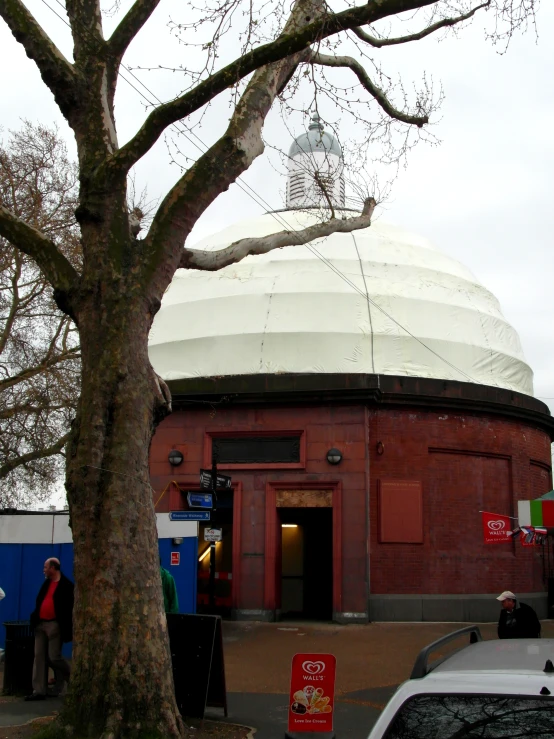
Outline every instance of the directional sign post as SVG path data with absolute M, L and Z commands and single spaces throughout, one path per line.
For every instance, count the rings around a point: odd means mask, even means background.
M 200 469 L 200 487 L 204 490 L 213 490 L 213 471 L 210 470 Z M 232 477 L 217 473 L 215 474 L 216 481 L 216 489 L 228 489 L 232 487 Z
M 187 499 L 189 507 L 196 508 L 213 509 L 213 497 L 212 493 L 187 492 Z
M 169 517 L 171 521 L 210 521 L 210 511 L 196 510 L 192 511 L 174 511 L 169 513 Z

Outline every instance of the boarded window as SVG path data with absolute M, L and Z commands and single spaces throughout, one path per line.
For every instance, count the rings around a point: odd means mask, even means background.
M 272 463 L 300 463 L 300 435 L 292 436 L 266 436 L 258 437 L 254 436 L 236 437 L 213 437 L 212 441 L 213 449 L 218 464 L 249 464 Z
M 418 481 L 380 481 L 379 488 L 379 542 L 384 543 L 423 543 L 422 484 Z

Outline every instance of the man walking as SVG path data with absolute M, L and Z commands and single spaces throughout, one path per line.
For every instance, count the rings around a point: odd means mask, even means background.
M 36 607 L 30 618 L 31 624 L 35 631 L 35 652 L 32 681 L 33 693 L 24 699 L 28 701 L 44 700 L 47 695 L 47 666 L 52 665 L 56 679 L 55 689 L 57 694 L 61 692 L 70 675 L 69 663 L 61 656 L 62 643 L 72 641 L 72 618 L 74 598 L 74 584 L 61 572 L 59 559 L 50 557 L 44 564 L 43 569 L 45 580 L 39 591 L 36 601 Z
M 517 599 L 513 592 L 509 591 L 505 591 L 496 599 L 502 603 L 502 610 L 500 614 L 498 625 L 498 636 L 500 639 L 523 638 L 539 638 L 541 633 L 541 624 L 533 608 L 525 603 L 517 604 Z

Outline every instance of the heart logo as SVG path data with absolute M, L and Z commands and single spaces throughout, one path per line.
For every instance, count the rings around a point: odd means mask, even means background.
M 488 522 L 488 528 L 495 531 L 503 530 L 505 527 L 505 522 L 501 520 L 492 520 Z
M 307 673 L 311 675 L 315 675 L 319 674 L 324 671 L 325 667 L 325 663 L 320 661 L 314 662 L 310 661 L 306 661 L 302 663 L 302 669 Z

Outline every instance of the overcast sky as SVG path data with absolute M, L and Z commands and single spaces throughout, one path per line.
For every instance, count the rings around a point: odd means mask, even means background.
M 455 37 L 438 42 L 432 38 L 413 44 L 380 50 L 379 55 L 389 73 L 402 75 L 408 87 L 427 71 L 444 88 L 445 98 L 432 132 L 443 142 L 435 148 L 422 143 L 410 154 L 407 169 L 401 172 L 382 218 L 428 237 L 444 251 L 466 264 L 500 301 L 505 316 L 520 333 L 525 355 L 535 374 L 535 394 L 547 401 L 554 412 L 552 297 L 554 210 L 552 181 L 554 168 L 554 43 L 554 3 L 544 3 L 538 14 L 538 40 L 532 31 L 514 38 L 506 54 L 502 55 L 485 40 L 481 19 Z M 74 151 L 72 136 L 33 65 L 0 20 L 0 54 L 2 66 L 2 97 L 0 121 L 4 129 L 17 128 L 22 117 L 48 124 L 56 122 Z M 124 61 L 132 67 L 181 63 L 184 52 L 167 30 L 167 19 L 185 5 L 163 0 L 149 25 L 135 41 Z M 237 220 L 264 211 L 235 185 L 210 207 L 196 227 L 190 242 Z M 137 187 L 147 186 L 150 199 L 160 198 L 178 175 L 178 168 L 170 163 L 165 142 L 161 141 L 137 170 Z M 284 180 L 278 171 L 279 160 L 263 155 L 243 178 L 275 208 L 283 207 Z M 137 92 L 120 81 L 116 107 L 120 144 L 134 132 L 144 117 L 144 103 Z M 68 56 L 72 53 L 66 26 L 45 6 L 45 0 L 27 0 L 28 6 Z M 139 71 L 135 73 L 163 100 L 178 92 L 178 74 Z M 223 132 L 229 108 L 222 102 L 209 111 L 197 133 L 207 145 Z M 267 134 L 272 143 L 288 150 L 290 135 L 276 113 L 268 120 Z M 352 122 L 341 122 L 341 137 L 356 137 Z M 62 16 L 64 11 L 55 0 L 46 0 Z M 195 150 L 183 141 L 186 151 L 193 155 Z

